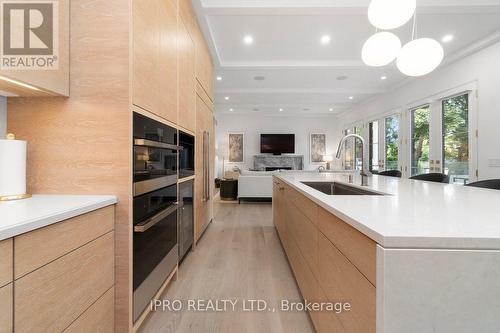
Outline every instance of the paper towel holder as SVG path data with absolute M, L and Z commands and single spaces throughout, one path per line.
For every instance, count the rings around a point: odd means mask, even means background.
M 14 195 L 0 196 L 0 201 L 9 201 L 18 200 L 30 198 L 33 196 L 30 194 L 20 194 L 18 195 Z M 6 135 L 6 139 L 9 140 L 15 140 L 15 136 L 13 133 L 9 133 Z

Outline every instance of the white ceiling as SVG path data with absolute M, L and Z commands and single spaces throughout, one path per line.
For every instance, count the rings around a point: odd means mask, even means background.
M 234 113 L 280 114 L 278 109 L 283 108 L 283 115 L 294 113 L 305 114 L 337 114 L 351 109 L 355 104 L 373 97 L 403 83 L 407 78 L 396 69 L 394 64 L 380 68 L 369 68 L 361 62 L 361 49 L 364 42 L 375 30 L 368 21 L 367 14 L 368 0 L 193 0 L 198 17 L 212 52 L 216 66 L 215 75 L 224 79 L 215 83 L 215 105 L 217 113 L 225 113 L 232 109 Z M 500 0 L 417 0 L 417 36 L 440 39 L 447 34 L 453 34 L 456 39 L 445 45 L 445 64 L 458 59 L 500 40 Z M 410 40 L 412 24 L 408 24 L 394 31 L 404 43 Z M 320 43 L 321 35 L 331 35 L 331 43 L 325 46 Z M 253 36 L 255 42 L 251 45 L 245 45 L 242 38 L 247 35 Z M 264 76 L 265 80 L 255 80 L 255 76 Z M 380 80 L 381 76 L 387 76 L 387 80 Z

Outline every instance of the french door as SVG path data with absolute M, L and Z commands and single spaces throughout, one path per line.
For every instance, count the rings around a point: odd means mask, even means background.
M 468 91 L 447 97 L 410 109 L 407 114 L 409 134 L 406 154 L 408 158 L 403 171 L 406 177 L 427 173 L 444 173 L 450 176 L 450 183 L 463 184 L 477 180 L 477 171 L 476 104 L 476 96 L 474 91 Z

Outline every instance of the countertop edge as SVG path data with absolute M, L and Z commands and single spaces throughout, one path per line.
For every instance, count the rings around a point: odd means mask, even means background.
M 49 226 L 56 223 L 81 215 L 118 203 L 118 198 L 115 196 L 106 196 L 102 195 L 98 197 L 102 200 L 93 203 L 82 205 L 78 207 L 61 211 L 51 215 L 45 216 L 35 220 L 25 222 L 11 226 L 3 230 L 0 229 L 0 241 L 20 235 L 38 229 Z
M 490 238 L 437 237 L 429 237 L 385 236 L 370 228 L 360 222 L 341 212 L 319 198 L 312 195 L 295 184 L 292 180 L 288 179 L 284 176 L 278 175 L 273 175 L 295 189 L 322 208 L 335 215 L 343 221 L 377 243 L 381 247 L 387 249 L 412 249 L 447 250 L 496 251 L 500 250 L 500 239 Z

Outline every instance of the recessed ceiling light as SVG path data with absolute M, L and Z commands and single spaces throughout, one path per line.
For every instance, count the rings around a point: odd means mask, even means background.
M 330 43 L 331 41 L 331 37 L 328 35 L 323 35 L 320 39 L 321 44 L 325 45 Z
M 245 44 L 249 45 L 253 43 L 254 41 L 253 37 L 250 35 L 246 35 L 248 36 L 245 36 L 243 40 Z
M 447 43 L 453 41 L 454 37 L 453 35 L 449 34 L 444 36 L 443 36 L 441 40 L 442 40 L 443 43 Z
M 229 111 L 232 112 L 235 110 L 232 108 L 230 108 Z
M 346 80 L 348 77 L 346 76 L 338 76 L 336 79 L 340 81 Z
M 217 81 L 221 81 L 222 80 L 222 76 L 217 76 L 216 79 Z
M 331 112 L 335 110 L 332 108 L 329 109 L 330 113 Z
M 352 100 L 354 99 L 354 96 L 349 96 L 349 99 Z
M 279 112 L 283 112 L 283 108 L 281 108 L 280 107 Z
M 256 76 L 255 75 L 254 80 L 261 81 L 265 80 L 265 77 L 263 76 Z
M 227 100 L 231 99 L 227 96 L 223 99 Z
M 384 75 L 383 77 L 382 75 L 380 79 L 382 80 L 386 80 L 387 78 L 388 77 Z

